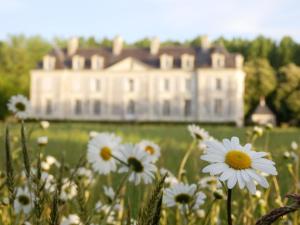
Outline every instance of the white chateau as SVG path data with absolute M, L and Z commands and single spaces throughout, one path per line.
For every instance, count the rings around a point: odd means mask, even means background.
M 122 38 L 118 36 L 114 39 L 112 48 L 95 48 L 89 49 L 79 48 L 78 39 L 74 38 L 70 40 L 66 49 L 55 49 L 44 57 L 38 68 L 31 72 L 31 87 L 30 98 L 33 109 L 33 117 L 51 120 L 67 120 L 116 121 L 174 121 L 182 122 L 186 121 L 195 122 L 232 122 L 242 126 L 244 113 L 243 108 L 244 84 L 245 74 L 243 70 L 243 57 L 239 54 L 230 54 L 221 46 L 211 46 L 206 36 L 202 40 L 202 46 L 197 48 L 177 46 L 173 47 L 162 47 L 158 38 L 152 39 L 150 48 L 124 48 Z

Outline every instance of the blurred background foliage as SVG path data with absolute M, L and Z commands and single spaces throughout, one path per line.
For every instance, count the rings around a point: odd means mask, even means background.
M 241 53 L 245 59 L 245 70 L 247 74 L 245 96 L 245 118 L 248 117 L 258 104 L 260 96 L 265 96 L 268 104 L 276 114 L 279 122 L 289 123 L 295 125 L 300 124 L 300 43 L 298 43 L 288 36 L 283 37 L 280 41 L 276 41 L 267 37 L 259 36 L 252 40 L 237 38 L 228 39 L 223 37 L 217 39 L 213 42 L 225 46 L 231 52 Z M 13 35 L 0 42 L 0 104 L 4 106 L 10 96 L 19 93 L 29 96 L 29 78 L 30 70 L 35 68 L 37 64 L 48 51 L 54 46 L 64 48 L 67 44 L 67 38 L 56 37 L 50 41 L 38 36 L 27 37 L 23 35 Z M 108 48 L 112 48 L 112 40 L 108 38 L 98 39 L 94 37 L 88 37 L 86 38 L 80 37 L 80 47 L 90 48 L 103 46 Z M 193 39 L 182 42 L 174 40 L 167 40 L 162 42 L 162 46 L 188 46 L 197 47 L 201 46 L 201 35 Z M 126 43 L 124 46 L 148 48 L 150 44 L 150 38 L 144 38 L 133 43 Z M 0 110 L 0 119 L 4 119 L 7 114 L 6 107 L 1 107 Z

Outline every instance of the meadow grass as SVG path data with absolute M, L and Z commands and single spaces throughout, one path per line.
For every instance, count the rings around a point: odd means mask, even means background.
M 36 139 L 40 136 L 48 136 L 49 142 L 45 149 L 45 155 L 52 155 L 58 158 L 64 153 L 66 162 L 75 165 L 78 161 L 81 155 L 86 153 L 87 146 L 90 131 L 105 132 L 113 132 L 122 137 L 125 142 L 136 143 L 143 139 L 148 139 L 154 141 L 161 147 L 162 155 L 158 163 L 159 167 L 163 167 L 168 169 L 176 175 L 178 171 L 179 165 L 185 153 L 192 141 L 190 134 L 188 133 L 186 124 L 126 124 L 104 123 L 97 122 L 93 123 L 57 122 L 51 124 L 48 130 L 36 129 L 40 126 L 38 123 L 26 123 L 27 131 L 35 128 L 29 141 L 29 146 L 31 150 L 37 149 Z M 255 143 L 254 148 L 259 151 L 270 151 L 276 164 L 279 173 L 278 178 L 281 188 L 281 196 L 285 195 L 288 192 L 291 185 L 292 179 L 287 169 L 287 164 L 292 161 L 283 158 L 283 152 L 289 150 L 292 141 L 300 142 L 300 129 L 296 128 L 275 128 L 269 131 L 269 134 L 257 139 Z M 246 133 L 253 128 L 249 127 L 239 128 L 232 126 L 220 126 L 204 125 L 200 127 L 204 127 L 212 136 L 220 140 L 224 138 L 229 138 L 233 136 L 238 136 L 243 144 L 246 142 L 247 137 Z M 197 182 L 201 177 L 208 176 L 201 173 L 201 169 L 204 167 L 204 163 L 199 160 L 200 152 L 196 148 L 186 166 L 186 174 L 190 182 Z M 134 185 L 129 185 L 128 190 L 132 202 L 139 202 L 143 197 L 144 189 L 134 187 Z M 0 141 L 3 151 L 1 151 L 1 163 L 3 169 L 5 164 L 3 160 L 4 150 L 4 140 L 5 124 L 1 123 Z M 12 137 L 20 138 L 20 124 L 10 124 Z M 111 181 L 109 177 L 98 177 L 105 183 L 110 183 Z M 133 214 L 137 214 L 137 209 L 133 208 Z M 118 181 L 112 181 L 113 185 Z M 97 193 L 94 198 L 97 199 Z

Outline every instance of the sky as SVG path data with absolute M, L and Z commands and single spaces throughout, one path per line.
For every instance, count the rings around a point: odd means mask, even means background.
M 5 39 L 11 34 L 40 35 L 50 40 L 56 36 L 66 38 L 77 36 L 93 36 L 99 39 L 106 37 L 111 38 L 117 35 L 121 36 L 128 42 L 133 42 L 144 37 L 158 36 L 162 40 L 172 39 L 182 41 L 193 38 L 199 35 L 207 35 L 212 39 L 222 36 L 229 38 L 238 37 L 251 39 L 261 34 L 279 41 L 282 36 L 288 35 L 300 43 L 300 0 L 177 0 L 52 0 L 0 0 L 0 39 Z

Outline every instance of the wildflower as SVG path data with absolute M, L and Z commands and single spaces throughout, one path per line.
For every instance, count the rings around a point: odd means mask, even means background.
M 110 201 L 114 201 L 113 200 L 115 197 L 115 193 L 113 189 L 111 188 L 113 187 L 103 186 L 104 192 L 104 194 L 108 197 Z
M 20 119 L 24 119 L 28 118 L 31 110 L 29 101 L 25 96 L 21 95 L 17 95 L 11 97 L 7 105 L 8 109 L 13 113 L 14 113 L 16 117 Z
M 274 129 L 273 128 L 273 124 L 271 123 L 267 123 L 265 127 L 267 131 L 268 130 Z
M 196 211 L 196 215 L 200 218 L 204 218 L 205 216 L 205 211 L 202 209 L 200 209 Z
M 48 144 L 48 137 L 46 136 L 40 136 L 42 137 L 38 137 L 37 140 L 37 144 L 40 146 L 44 146 Z
M 163 197 L 163 203 L 168 207 L 172 207 L 178 205 L 180 205 L 179 206 L 181 210 L 185 210 L 190 207 L 191 205 L 192 209 L 196 210 L 200 207 L 199 206 L 203 204 L 206 197 L 206 195 L 202 192 L 196 192 L 197 187 L 195 184 L 187 185 L 189 184 L 177 183 L 179 184 L 175 184 L 170 187 L 166 189 L 165 189 Z
M 222 187 L 222 185 L 218 179 L 216 177 L 212 176 L 207 176 L 209 177 L 205 177 L 199 180 L 198 185 L 202 188 L 207 188 L 211 189 L 220 188 Z
M 82 224 L 80 220 L 80 217 L 78 215 L 74 214 L 71 214 L 67 217 L 63 217 L 61 222 L 60 225 L 80 225 Z
M 161 154 L 160 151 L 160 147 L 154 143 L 150 141 L 146 140 L 144 140 L 137 144 L 137 145 L 140 149 L 148 153 L 151 158 L 152 158 L 153 162 L 156 162 L 159 158 Z
M 76 174 L 77 177 L 85 182 L 85 184 L 88 184 L 93 183 L 94 179 L 93 176 L 93 172 L 90 170 L 84 167 L 81 167 L 77 169 Z
M 109 213 L 110 209 L 111 206 L 106 204 L 104 204 L 100 201 L 98 201 L 95 206 L 95 211 L 98 213 L 103 213 L 105 215 Z M 118 208 L 114 207 L 113 210 L 114 211 L 111 211 L 108 217 L 106 222 L 108 223 L 106 224 L 114 224 L 115 222 L 115 217 L 114 219 L 116 212 L 114 210 Z
M 121 165 L 123 166 L 119 169 L 119 173 L 130 172 L 129 180 L 137 185 L 143 180 L 145 184 L 147 184 L 151 183 L 154 178 L 154 173 L 155 173 L 157 169 L 155 165 L 153 164 L 152 159 L 148 154 L 147 152 L 141 150 L 135 146 L 135 147 L 129 144 L 125 144 L 122 148 L 120 152 L 120 158 L 124 163 L 125 161 L 127 165 Z
M 222 189 L 217 189 L 213 192 L 213 196 L 216 198 L 214 199 L 223 199 L 224 197 L 224 193 Z
M 291 144 L 291 149 L 295 151 L 298 149 L 298 145 L 297 142 L 293 141 Z
M 92 139 L 98 135 L 100 133 L 95 131 L 90 131 L 89 134 L 89 138 Z
M 69 180 L 70 179 L 65 178 L 64 180 L 63 178 L 62 192 L 61 190 L 60 198 L 65 201 L 71 199 L 77 195 L 77 188 L 74 182 Z
M 100 174 L 107 174 L 111 172 L 112 171 L 116 171 L 117 167 L 117 163 L 114 157 L 118 155 L 119 148 L 121 139 L 113 134 L 107 133 L 99 133 L 99 134 L 90 140 L 88 144 L 88 151 L 87 155 L 88 161 L 92 164 L 92 168 Z
M 41 121 L 40 123 L 40 127 L 45 130 L 49 128 L 50 124 L 48 121 Z
M 199 141 L 204 141 L 208 139 L 209 139 L 210 136 L 208 132 L 205 130 L 194 124 L 188 126 L 188 129 L 190 133 L 193 138 Z
M 253 130 L 253 134 L 259 137 L 263 135 L 263 128 L 262 128 L 258 126 L 254 126 Z
M 171 185 L 175 184 L 179 182 L 175 176 L 168 170 L 164 168 L 161 168 L 160 171 L 160 175 L 163 176 L 166 174 L 167 174 L 167 177 L 165 179 L 165 183 Z
M 256 182 L 265 188 L 269 187 L 268 183 L 264 176 L 257 172 L 258 171 L 273 175 L 278 175 L 275 166 L 274 168 L 275 163 L 272 161 L 263 157 L 268 154 L 265 152 L 256 152 L 251 149 L 251 144 L 246 144 L 245 146 L 241 146 L 237 137 L 232 137 L 231 140 L 227 139 L 224 139 L 222 144 L 215 141 L 207 141 L 208 148 L 206 153 L 200 158 L 211 163 L 203 169 L 203 173 L 209 173 L 212 175 L 219 175 L 219 181 L 227 181 L 227 185 L 229 189 L 233 189 L 237 182 L 241 190 L 246 186 L 251 193 L 255 195 L 256 189 Z
M 14 201 L 14 208 L 17 213 L 23 212 L 24 214 L 28 214 L 32 209 L 33 208 L 33 204 L 32 193 L 30 193 L 27 187 L 23 188 L 19 188 L 17 189 L 16 198 Z

